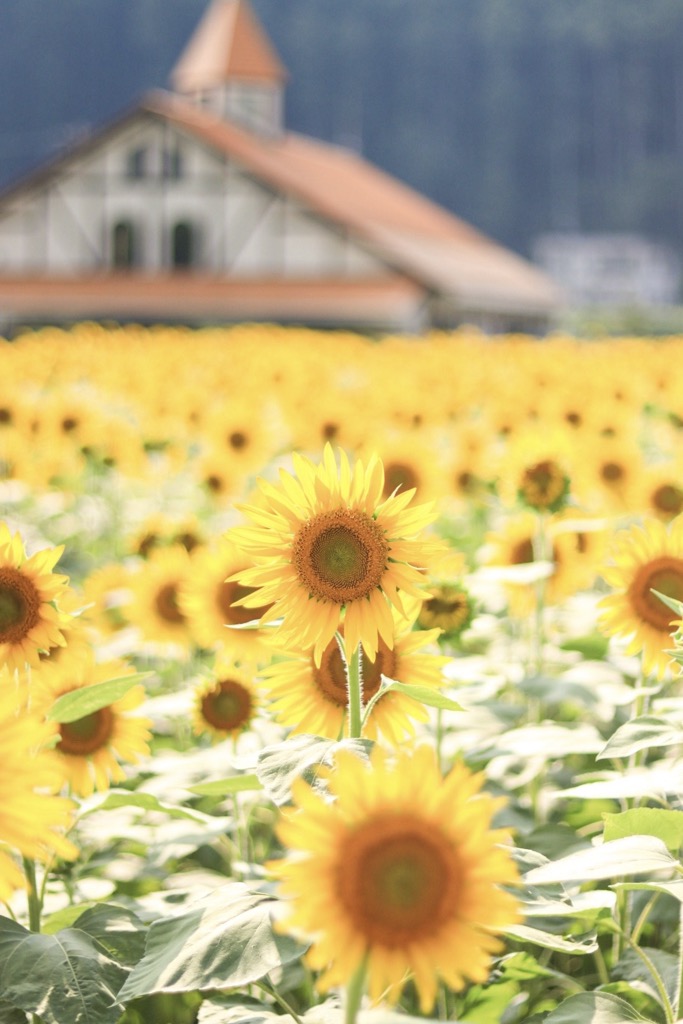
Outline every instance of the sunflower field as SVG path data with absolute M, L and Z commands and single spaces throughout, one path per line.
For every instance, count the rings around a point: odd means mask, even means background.
M 262 325 L 201 329 L 81 324 L 67 330 L 43 328 L 0 345 L 0 1024 L 399 1024 L 419 1018 L 473 1024 L 674 1024 L 683 1020 L 683 759 L 683 338 L 486 337 L 473 330 L 383 338 Z

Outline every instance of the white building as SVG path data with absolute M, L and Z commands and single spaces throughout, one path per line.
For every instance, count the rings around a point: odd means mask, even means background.
M 260 320 L 387 330 L 416 330 L 473 321 L 486 329 L 544 330 L 560 304 L 559 290 L 536 267 L 350 151 L 287 131 L 283 123 L 284 68 L 245 0 L 212 0 L 171 75 L 173 91 L 156 91 L 0 195 L 0 326 L 93 319 L 197 323 Z
M 681 271 L 680 259 L 668 246 L 650 241 L 641 235 L 625 233 L 565 233 L 560 232 L 539 236 L 533 247 L 534 258 L 552 279 L 564 289 L 571 304 L 577 307 L 603 306 L 618 307 L 667 305 L 680 301 Z

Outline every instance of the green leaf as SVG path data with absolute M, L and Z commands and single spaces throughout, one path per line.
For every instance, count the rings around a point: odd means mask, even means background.
M 560 649 L 567 651 L 575 651 L 583 655 L 583 657 L 589 660 L 600 660 L 604 659 L 607 653 L 609 645 L 609 640 L 601 634 L 594 632 L 583 636 L 572 638 L 560 644 Z
M 262 790 L 263 786 L 256 774 L 245 774 L 241 775 L 235 775 L 224 779 L 211 781 L 194 785 L 189 787 L 190 791 L 198 795 L 209 796 L 223 796 L 241 792 Z
M 632 1024 L 632 1022 L 644 1022 L 654 1023 L 636 1011 L 628 1002 L 613 994 L 598 992 L 585 992 L 570 996 L 565 1000 L 545 1018 L 545 1024 L 595 1024 Z
M 127 909 L 111 904 L 100 903 L 86 909 L 76 920 L 75 927 L 88 934 L 120 964 L 130 967 L 137 963 L 144 953 L 147 929 L 136 915 Z
M 378 696 L 394 691 L 399 692 L 427 706 L 443 710 L 463 711 L 463 707 L 455 701 L 449 698 L 439 690 L 428 687 L 404 683 L 384 677 L 388 681 L 383 686 Z
M 257 776 L 272 801 L 278 806 L 287 803 L 291 797 L 291 787 L 296 778 L 301 776 L 314 783 L 318 766 L 332 764 L 335 751 L 343 749 L 355 751 L 359 756 L 366 758 L 372 746 L 371 741 L 359 739 L 337 742 L 311 735 L 304 734 L 288 738 L 284 742 L 267 747 L 260 752 L 256 769 Z
M 668 881 L 628 882 L 618 882 L 609 887 L 616 891 L 623 890 L 645 890 L 669 895 L 683 904 L 683 879 L 676 879 Z
M 605 745 L 596 755 L 596 760 L 611 758 L 622 758 L 643 749 L 675 745 L 683 742 L 683 729 L 655 716 L 640 716 L 625 723 L 619 727 Z
M 207 816 L 198 811 L 180 807 L 160 801 L 157 797 L 150 793 L 138 791 L 118 790 L 113 789 L 97 795 L 80 814 L 81 818 L 103 810 L 109 810 L 127 806 L 140 808 L 149 811 L 161 812 L 173 818 L 182 818 L 203 823 L 207 821 Z
M 651 592 L 665 604 L 669 608 L 676 613 L 679 617 L 683 617 L 683 602 L 651 588 Z
M 484 985 L 476 985 L 469 988 L 464 998 L 462 1007 L 458 1013 L 458 1024 L 490 1024 L 501 1019 L 504 1012 L 519 991 L 520 985 L 512 980 L 508 980 Z
M 47 1024 L 116 1024 L 123 1007 L 116 1001 L 116 993 L 125 979 L 128 970 L 115 960 L 100 941 L 81 928 L 72 927 L 53 935 L 32 933 L 10 919 L 0 917 L 0 990 L 7 1001 L 28 1013 L 36 1013 Z
M 300 957 L 304 948 L 290 937 L 276 934 L 272 927 L 270 911 L 275 901 L 260 893 L 254 893 L 240 883 L 232 882 L 191 905 L 182 914 L 153 922 L 149 932 L 145 955 L 133 970 L 119 993 L 119 999 L 124 1003 L 138 997 L 158 992 L 205 992 L 217 989 L 235 988 L 258 981 L 274 970 Z
M 557 796 L 564 798 L 576 797 L 583 799 L 612 799 L 658 797 L 670 793 L 679 793 L 683 784 L 683 762 L 664 766 L 658 765 L 646 768 L 635 769 L 628 772 L 602 772 L 598 778 L 558 791 Z
M 647 987 L 648 992 L 659 1002 L 661 1002 L 653 976 L 647 966 L 634 950 L 628 948 L 614 967 L 611 973 L 615 980 L 622 980 L 628 982 L 638 982 Z M 672 1005 L 675 1005 L 678 995 L 678 958 L 674 955 L 663 950 L 642 946 L 642 950 L 646 955 L 659 975 Z
M 25 1013 L 21 1010 L 0 998 L 0 1021 L 4 1024 L 27 1024 L 27 1018 Z
M 598 945 L 595 933 L 588 933 L 579 937 L 563 936 L 537 928 L 526 925 L 514 925 L 505 929 L 505 934 L 510 938 L 524 943 L 528 943 L 558 952 L 580 955 L 593 953 L 598 949 Z
M 661 839 L 648 835 L 632 835 L 579 851 L 557 861 L 552 861 L 531 870 L 525 875 L 525 882 L 532 885 L 553 883 L 580 882 L 593 880 L 612 879 L 634 874 L 646 874 L 653 871 L 670 870 L 678 866 L 677 860 L 672 857 Z
M 644 808 L 635 808 L 619 813 L 604 813 L 602 816 L 605 823 L 604 830 L 604 841 L 608 841 L 634 835 L 651 835 L 660 839 L 675 857 L 683 844 L 683 813 L 676 809 Z
M 64 723 L 72 722 L 91 714 L 120 699 L 135 685 L 153 674 L 149 672 L 141 672 L 96 683 L 65 693 L 56 700 L 46 715 L 49 720 Z

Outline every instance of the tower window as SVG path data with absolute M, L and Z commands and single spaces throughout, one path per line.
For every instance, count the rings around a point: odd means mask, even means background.
M 138 180 L 143 179 L 147 173 L 147 164 L 148 156 L 146 148 L 140 147 L 131 152 L 128 157 L 126 174 L 129 179 Z
M 162 157 L 162 175 L 165 179 L 172 180 L 180 180 L 183 176 L 183 162 L 181 150 L 177 146 L 163 150 Z

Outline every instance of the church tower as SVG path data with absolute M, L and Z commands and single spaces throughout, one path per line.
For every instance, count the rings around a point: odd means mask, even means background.
M 234 121 L 254 132 L 264 135 L 280 134 L 283 127 L 283 95 L 287 72 L 246 0 L 212 0 L 171 73 L 171 83 L 174 91 L 224 118 Z

